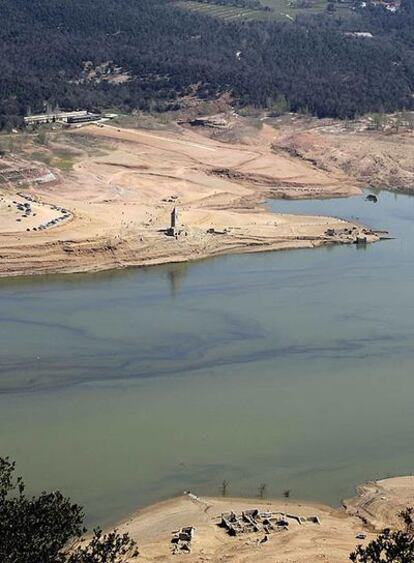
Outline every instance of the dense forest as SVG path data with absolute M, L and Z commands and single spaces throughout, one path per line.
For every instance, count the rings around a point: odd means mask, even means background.
M 0 0 L 0 128 L 8 128 L 21 124 L 23 116 L 30 112 L 43 111 L 46 103 L 66 109 L 117 107 L 124 110 L 149 109 L 161 111 L 178 107 L 182 96 L 192 94 L 204 99 L 210 99 L 224 92 L 230 93 L 236 107 L 246 105 L 269 107 L 282 95 L 291 111 L 307 111 L 319 116 L 349 117 L 371 111 L 389 111 L 401 108 L 413 108 L 414 71 L 414 0 L 406 0 L 395 14 L 381 7 L 356 8 L 346 20 L 332 13 L 297 18 L 296 22 L 281 23 L 276 21 L 229 22 L 189 11 L 169 0 Z M 130 79 L 123 81 L 108 80 L 106 75 L 86 74 L 86 62 L 89 68 L 119 68 Z M 346 34 L 353 31 L 369 31 L 374 37 L 366 39 Z

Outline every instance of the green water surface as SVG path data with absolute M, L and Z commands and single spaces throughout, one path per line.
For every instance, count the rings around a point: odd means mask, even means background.
M 364 197 L 323 201 L 274 201 L 269 204 L 275 211 L 343 216 L 389 231 L 397 238 L 364 247 L 349 246 L 225 257 L 192 264 L 93 275 L 7 280 L 0 281 L 0 454 L 15 458 L 32 491 L 59 488 L 86 507 L 90 523 L 110 523 L 141 506 L 189 489 L 201 494 L 218 494 L 222 480 L 230 482 L 229 494 L 253 496 L 264 482 L 271 497 L 291 488 L 293 497 L 336 503 L 353 493 L 354 486 L 367 479 L 414 472 L 414 198 L 381 192 L 377 205 L 364 201 Z

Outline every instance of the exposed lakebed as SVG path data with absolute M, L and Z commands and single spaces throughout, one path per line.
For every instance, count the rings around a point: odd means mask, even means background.
M 59 488 L 84 505 L 92 522 L 108 523 L 143 505 L 187 489 L 216 495 L 224 478 L 229 482 L 229 495 L 256 495 L 260 483 L 267 483 L 267 493 L 274 497 L 291 488 L 293 497 L 336 503 L 353 493 L 353 486 L 370 478 L 412 473 L 414 465 L 414 284 L 414 197 L 381 192 L 377 204 L 366 202 L 363 197 L 336 200 L 274 201 L 269 204 L 277 212 L 335 215 L 389 231 L 396 239 L 359 247 L 355 245 L 227 257 L 196 263 L 91 275 L 9 280 L 0 281 L 0 453 L 16 459 L 32 490 Z

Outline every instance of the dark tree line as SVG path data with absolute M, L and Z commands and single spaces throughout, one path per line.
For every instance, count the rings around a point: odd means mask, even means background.
M 117 107 L 123 110 L 146 109 L 164 110 L 178 107 L 180 96 L 195 92 L 201 99 L 210 99 L 224 92 L 232 93 L 235 106 L 251 105 L 266 107 L 281 96 L 285 97 L 291 111 L 306 111 L 318 116 L 348 117 L 371 111 L 388 111 L 413 108 L 414 66 L 414 29 L 413 0 L 403 0 L 402 9 L 394 15 L 381 7 L 356 10 L 348 21 L 332 15 L 302 18 L 295 23 L 257 22 L 226 22 L 179 8 L 170 0 L 0 0 L 0 129 L 19 125 L 28 111 L 41 112 L 47 103 L 67 109 Z M 96 66 L 111 61 L 130 75 L 131 79 L 122 85 L 103 80 L 99 82 L 85 79 L 83 64 L 89 60 Z M 345 31 L 354 29 L 373 32 L 372 40 L 346 36 Z

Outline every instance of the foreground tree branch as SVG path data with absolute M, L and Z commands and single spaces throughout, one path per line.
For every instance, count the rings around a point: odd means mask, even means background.
M 119 535 L 116 530 L 105 535 L 100 529 L 94 530 L 92 539 L 85 539 L 84 514 L 82 507 L 73 503 L 58 491 L 48 493 L 43 491 L 39 496 L 28 497 L 25 493 L 25 485 L 21 477 L 15 477 L 15 462 L 0 457 L 0 563 L 121 563 L 132 560 L 139 555 L 136 544 L 127 534 Z

